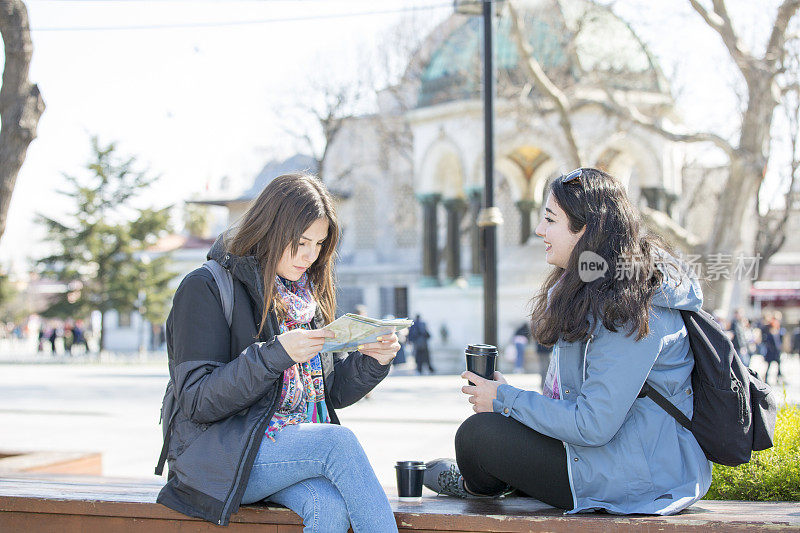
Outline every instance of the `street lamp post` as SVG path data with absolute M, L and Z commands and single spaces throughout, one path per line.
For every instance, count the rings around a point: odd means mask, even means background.
M 485 175 L 483 201 L 477 222 L 483 233 L 483 293 L 484 315 L 484 343 L 497 346 L 498 341 L 497 298 L 497 226 L 502 224 L 502 216 L 499 209 L 494 206 L 494 103 L 495 81 L 493 58 L 493 23 L 495 12 L 495 3 L 501 3 L 502 0 L 455 0 L 455 10 L 459 13 L 470 15 L 483 14 L 483 82 Z

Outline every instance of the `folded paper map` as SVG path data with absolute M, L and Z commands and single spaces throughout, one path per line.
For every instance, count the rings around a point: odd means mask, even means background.
M 388 334 L 411 326 L 414 322 L 409 319 L 396 319 L 382 320 L 349 313 L 335 320 L 322 328 L 335 333 L 336 337 L 331 339 L 327 339 L 321 351 L 326 352 L 352 351 L 362 344 L 375 342 L 379 336 Z

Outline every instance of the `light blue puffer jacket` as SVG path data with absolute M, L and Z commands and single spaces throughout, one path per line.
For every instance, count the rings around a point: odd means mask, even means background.
M 711 466 L 692 434 L 648 398 L 636 398 L 645 380 L 691 418 L 693 401 L 690 375 L 694 364 L 685 326 L 678 309 L 698 311 L 702 304 L 702 291 L 695 280 L 684 277 L 680 283 L 666 282 L 655 296 L 650 316 L 650 334 L 638 342 L 624 331 L 612 332 L 599 325 L 588 342 L 567 343 L 560 340 L 553 349 L 553 360 L 558 378 L 560 399 L 552 399 L 532 391 L 525 391 L 509 385 L 500 385 L 493 407 L 495 412 L 511 417 L 539 432 L 564 442 L 574 503 L 573 512 L 601 509 L 614 513 L 674 514 L 704 496 L 711 482 Z

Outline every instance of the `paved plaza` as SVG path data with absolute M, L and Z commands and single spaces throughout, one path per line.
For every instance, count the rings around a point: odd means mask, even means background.
M 137 477 L 153 477 L 153 470 L 161 445 L 161 432 L 158 420 L 161 399 L 168 375 L 165 361 L 84 363 L 66 362 L 17 363 L 3 362 L 0 356 L 0 453 L 7 451 L 89 451 L 102 453 L 104 474 L 110 476 Z M 406 368 L 393 371 L 367 398 L 348 408 L 338 411 L 342 422 L 354 431 L 363 445 L 382 484 L 390 491 L 394 491 L 394 464 L 396 460 L 454 457 L 453 440 L 459 424 L 473 412 L 460 391 L 463 382 L 458 375 L 416 376 Z M 800 359 L 790 356 L 784 358 L 785 385 L 778 388 L 780 396 L 795 404 L 800 403 Z M 511 384 L 522 388 L 539 390 L 539 374 L 513 374 L 506 376 Z M 759 359 L 754 362 L 755 369 L 763 372 L 763 362 Z

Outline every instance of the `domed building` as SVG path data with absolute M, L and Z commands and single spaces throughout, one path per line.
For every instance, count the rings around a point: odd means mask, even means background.
M 355 304 L 365 304 L 370 315 L 413 315 L 420 312 L 434 335 L 434 356 L 482 340 L 482 298 L 479 232 L 476 223 L 483 187 L 483 106 L 481 96 L 482 19 L 453 14 L 429 35 L 412 60 L 400 84 L 380 92 L 378 113 L 348 119 L 329 147 L 323 179 L 337 192 L 343 235 L 338 268 L 340 309 L 350 311 Z M 576 104 L 570 116 L 583 165 L 602 167 L 625 183 L 634 201 L 677 217 L 683 159 L 681 146 L 642 128 L 626 124 L 591 101 L 611 91 L 619 101 L 632 103 L 652 117 L 669 118 L 673 101 L 657 63 L 630 27 L 607 8 L 585 0 L 531 0 L 514 3 L 524 19 L 524 34 L 548 77 Z M 499 343 L 504 345 L 528 314 L 527 304 L 549 270 L 541 241 L 533 233 L 549 180 L 569 170 L 566 140 L 550 101 L 527 79 L 513 38 L 511 21 L 506 10 L 495 22 L 497 81 L 496 119 L 496 201 L 505 221 L 498 229 Z M 437 346 L 443 327 L 448 331 L 446 346 Z

